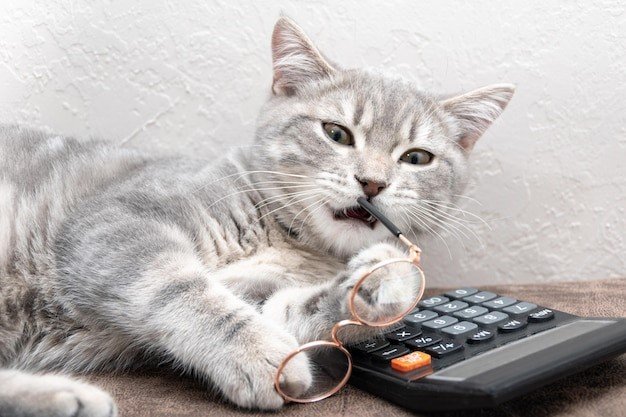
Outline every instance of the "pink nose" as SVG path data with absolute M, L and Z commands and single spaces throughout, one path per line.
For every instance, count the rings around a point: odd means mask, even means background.
M 377 195 L 385 188 L 386 188 L 387 184 L 381 182 L 377 182 L 369 179 L 363 179 L 356 176 L 355 175 L 355 179 L 362 185 L 364 192 L 367 197 L 373 197 Z

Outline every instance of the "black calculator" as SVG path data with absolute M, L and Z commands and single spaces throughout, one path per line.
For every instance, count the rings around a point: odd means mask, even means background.
M 492 407 L 598 363 L 626 352 L 626 318 L 583 318 L 515 298 L 473 288 L 460 288 L 446 293 L 421 300 L 416 309 L 404 317 L 401 326 L 379 338 L 364 341 L 349 347 L 353 357 L 353 370 L 350 383 L 383 398 L 413 410 L 422 411 L 456 410 Z

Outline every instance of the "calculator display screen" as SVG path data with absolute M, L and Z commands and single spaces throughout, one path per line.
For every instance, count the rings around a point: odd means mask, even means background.
M 564 325 L 554 329 L 548 330 L 479 355 L 456 364 L 432 374 L 424 379 L 430 379 L 454 381 L 462 381 L 466 379 L 489 371 L 515 360 L 521 359 L 527 356 L 552 347 L 571 339 L 614 323 L 616 321 L 606 320 L 586 320 L 582 319 Z

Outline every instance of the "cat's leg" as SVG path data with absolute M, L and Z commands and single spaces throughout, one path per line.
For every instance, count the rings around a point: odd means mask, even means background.
M 63 304 L 71 306 L 85 324 L 116 329 L 132 344 L 142 346 L 154 355 L 171 359 L 176 366 L 187 370 L 202 379 L 210 381 L 226 398 L 240 406 L 267 409 L 280 408 L 284 402 L 274 388 L 273 381 L 276 370 L 284 356 L 298 345 L 296 339 L 276 323 L 266 320 L 254 307 L 235 295 L 215 278 L 219 271 L 207 269 L 199 259 L 193 243 L 187 235 L 167 226 L 153 222 L 121 222 L 114 227 L 108 226 L 102 231 L 92 231 L 79 241 L 60 248 L 60 262 L 63 273 L 57 277 Z M 311 384 L 311 377 L 305 357 L 286 369 L 285 383 L 296 390 L 304 390 Z
M 0 417 L 112 417 L 117 416 L 117 409 L 110 395 L 95 386 L 59 375 L 48 374 L 38 375 L 31 374 L 16 370 L 0 370 Z
M 300 343 L 329 337 L 332 326 L 337 322 L 351 317 L 348 306 L 348 297 L 354 285 L 363 275 L 369 269 L 380 261 L 395 258 L 404 258 L 408 255 L 395 245 L 386 243 L 378 243 L 357 253 L 348 263 L 346 269 L 328 282 L 311 286 L 286 288 L 276 292 L 263 306 L 263 314 L 294 334 Z M 348 342 L 363 339 L 384 332 L 387 328 L 374 328 L 363 326 L 346 329 L 341 335 L 344 342 Z M 376 299 L 368 296 L 358 301 L 369 304 L 367 308 L 375 313 L 377 308 Z M 389 273 L 401 276 L 411 269 L 407 264 L 398 264 L 398 270 L 389 269 Z M 399 280 L 393 280 L 394 285 L 399 286 L 398 294 L 402 296 L 407 291 L 402 291 L 403 282 Z M 370 294 L 376 294 L 376 288 L 368 288 Z M 376 280 L 369 281 L 375 286 Z

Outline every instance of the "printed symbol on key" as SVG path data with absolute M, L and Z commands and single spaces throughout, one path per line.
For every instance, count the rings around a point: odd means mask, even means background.
M 411 335 L 411 333 L 403 331 L 399 333 L 396 333 L 397 336 L 401 337 L 405 337 Z
M 434 323 L 438 325 L 442 325 L 446 324 L 446 321 L 441 319 L 436 319 L 432 321 L 434 322 L 432 323 Z

